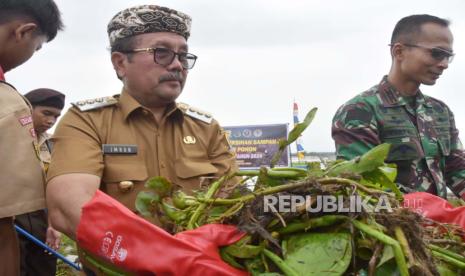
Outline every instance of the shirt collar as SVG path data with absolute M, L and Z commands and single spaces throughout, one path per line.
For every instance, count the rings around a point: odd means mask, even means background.
M 119 104 L 123 113 L 123 116 L 125 120 L 126 120 L 129 115 L 135 110 L 143 107 L 128 93 L 124 89 L 119 97 L 118 105 Z
M 50 139 L 51 135 L 45 132 L 41 134 L 39 134 L 37 140 L 38 138 L 38 145 L 40 146 L 49 139 Z
M 405 106 L 407 102 L 400 94 L 400 92 L 387 80 L 387 76 L 384 76 L 379 85 L 379 93 L 380 99 L 384 107 L 388 107 Z M 416 93 L 416 101 L 419 107 L 421 105 L 425 105 L 431 108 L 431 105 L 426 99 L 423 93 L 418 89 Z
M 127 120 L 128 116 L 137 110 L 147 110 L 145 111 L 150 112 L 149 110 L 142 105 L 136 100 L 126 91 L 124 89 L 119 97 L 119 104 L 122 110 L 124 119 Z M 168 105 L 167 111 L 164 117 L 169 117 L 175 114 L 182 112 L 177 106 L 176 103 L 175 103 Z

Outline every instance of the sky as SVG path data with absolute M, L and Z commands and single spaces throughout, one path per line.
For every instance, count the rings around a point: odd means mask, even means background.
M 391 62 L 388 45 L 393 28 L 398 20 L 407 15 L 426 13 L 449 19 L 452 23 L 450 27 L 454 36 L 455 59 L 434 86 L 421 86 L 422 92 L 446 102 L 454 112 L 461 139 L 465 141 L 465 93 L 461 93 L 465 88 L 461 81 L 465 72 L 465 1 L 459 0 L 438 1 L 426 0 L 350 0 L 206 0 L 184 1 L 170 0 L 150 1 L 128 0 L 56 0 L 61 11 L 66 28 L 51 42 L 47 44 L 26 63 L 6 74 L 6 78 L 22 93 L 41 87 L 48 87 L 65 93 L 67 106 L 72 102 L 121 93 L 122 83 L 117 79 L 111 64 L 106 27 L 110 19 L 122 9 L 141 4 L 155 4 L 173 8 L 188 14 L 193 18 L 191 34 L 188 43 L 190 52 L 199 56 L 196 65 L 190 72 L 183 92 L 178 100 L 209 112 L 224 126 L 289 123 L 292 128 L 292 105 L 294 100 L 299 104 L 301 120 L 312 107 L 318 107 L 318 112 L 314 120 L 302 137 L 303 145 L 306 151 L 334 151 L 334 144 L 331 138 L 331 120 L 338 107 L 351 98 L 378 83 L 389 70 Z

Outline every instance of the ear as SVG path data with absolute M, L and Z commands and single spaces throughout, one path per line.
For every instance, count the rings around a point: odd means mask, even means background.
M 117 75 L 120 79 L 124 77 L 125 75 L 126 70 L 126 66 L 127 56 L 120 52 L 113 52 L 111 55 L 111 59 L 113 66 L 114 69 Z
M 404 45 L 403 45 L 400 43 L 395 43 L 395 44 L 391 46 L 391 55 L 394 60 L 400 60 L 404 59 L 405 49 Z
M 33 23 L 26 23 L 19 25 L 15 30 L 15 37 L 17 41 L 30 37 L 31 37 L 35 34 L 33 33 L 38 30 L 38 28 L 37 24 Z

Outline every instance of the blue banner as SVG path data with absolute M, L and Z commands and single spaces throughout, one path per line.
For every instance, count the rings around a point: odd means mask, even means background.
M 287 139 L 288 125 L 286 124 L 271 124 L 269 125 L 258 125 L 230 126 L 224 127 L 227 134 L 230 145 L 234 148 L 238 165 L 242 169 L 255 169 L 264 166 L 269 166 L 274 155 L 279 150 L 279 139 Z M 289 166 L 289 152 L 287 147 L 276 166 Z

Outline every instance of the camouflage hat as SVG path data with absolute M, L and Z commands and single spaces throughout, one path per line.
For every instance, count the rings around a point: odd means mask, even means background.
M 112 45 L 119 39 L 146 33 L 159 32 L 171 32 L 176 33 L 182 36 L 187 40 L 190 34 L 191 21 L 191 17 L 181 12 L 168 8 L 155 5 L 139 5 L 119 12 L 111 19 L 108 25 L 107 30 L 109 37 L 110 45 Z

